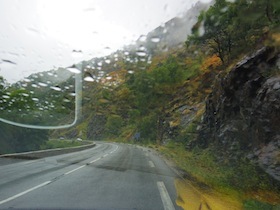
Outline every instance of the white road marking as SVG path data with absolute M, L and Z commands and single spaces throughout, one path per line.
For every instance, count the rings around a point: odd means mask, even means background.
M 165 210 L 175 210 L 175 208 L 170 197 L 164 184 L 162 181 L 158 181 L 160 182 L 157 182 L 157 184 L 160 194 L 164 209 Z
M 4 200 L 0 201 L 0 205 L 15 199 L 28 193 L 37 189 L 46 185 L 47 185 L 53 181 L 47 181 L 43 183 L 27 190 L 15 195 L 8 198 Z M 62 175 L 68 175 L 86 166 L 87 165 L 83 165 L 79 167 L 65 173 Z M 111 154 L 118 150 L 119 147 L 117 145 L 116 149 L 111 152 L 110 152 Z M 102 158 L 98 158 L 90 162 L 91 163 L 95 162 L 101 159 Z M 39 160 L 36 160 L 28 162 L 29 164 L 35 162 L 36 162 Z M 105 157 L 110 154 L 109 153 L 105 155 L 102 157 Z
M 151 161 L 149 161 L 150 168 L 151 167 L 155 167 L 154 163 Z
M 117 145 L 116 149 L 111 152 L 112 153 L 116 152 L 117 151 L 119 147 Z
M 89 163 L 93 163 L 101 159 L 102 158 L 98 158 L 94 160 Z
M 46 185 L 50 183 L 51 183 L 51 181 L 47 181 L 43 183 L 27 190 L 15 195 L 4 200 L 0 201 L 0 205 L 15 199 L 26 194 L 30 192 Z
M 72 173 L 86 166 L 87 165 L 83 165 L 79 167 L 72 170 L 68 172 L 64 173 L 64 175 L 67 175 Z

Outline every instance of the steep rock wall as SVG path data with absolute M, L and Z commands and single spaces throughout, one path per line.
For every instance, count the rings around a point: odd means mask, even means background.
M 264 47 L 256 52 L 252 55 L 245 58 L 232 69 L 227 76 L 219 80 L 213 88 L 213 92 L 209 96 L 206 102 L 206 109 L 199 135 L 195 144 L 204 147 L 214 146 L 217 150 L 217 155 L 221 160 L 226 158 L 230 161 L 236 161 L 245 156 L 253 161 L 257 162 L 263 169 L 277 179 L 280 180 L 280 154 L 279 150 L 280 144 L 280 76 L 279 72 L 280 66 L 280 54 L 278 49 Z

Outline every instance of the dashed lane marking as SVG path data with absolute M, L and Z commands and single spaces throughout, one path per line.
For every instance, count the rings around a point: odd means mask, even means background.
M 24 191 L 8 198 L 4 200 L 0 201 L 0 205 L 15 199 L 24 195 L 39 188 L 44 186 L 50 183 L 51 183 L 51 181 L 47 181 L 34 187 Z
M 1 205 L 7 202 L 11 201 L 28 193 L 42 187 L 47 185 L 53 182 L 54 181 L 47 181 L 43 183 L 29 189 L 15 195 L 8 198 L 4 200 L 0 201 L 0 205 Z M 65 173 L 60 176 L 68 175 L 76 171 L 85 167 L 87 165 L 83 165 L 79 167 Z M 101 159 L 102 158 L 98 158 L 96 159 L 91 161 L 90 163 L 93 163 Z M 115 150 L 111 151 L 110 154 L 111 154 L 117 151 L 119 147 L 117 146 Z M 109 153 L 108 152 L 107 154 L 102 157 L 105 157 L 109 155 Z
M 71 174 L 72 173 L 86 166 L 87 165 L 83 165 L 79 167 L 65 173 L 63 174 L 66 175 Z
M 96 159 L 91 161 L 90 163 L 93 163 L 101 159 L 102 158 L 98 158 Z
M 158 181 L 160 182 L 157 182 L 157 184 L 160 194 L 164 209 L 165 210 L 175 210 L 175 208 L 170 197 L 166 188 L 163 182 L 162 181 Z

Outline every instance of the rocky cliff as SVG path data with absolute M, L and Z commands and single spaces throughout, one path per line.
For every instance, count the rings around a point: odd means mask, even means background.
M 206 110 L 202 121 L 202 125 L 197 139 L 196 144 L 205 148 L 211 146 L 217 149 L 217 155 L 221 161 L 225 160 L 236 162 L 241 158 L 246 157 L 257 163 L 267 172 L 275 178 L 280 180 L 280 153 L 279 149 L 280 145 L 280 52 L 274 48 L 264 47 L 250 56 L 246 57 L 240 62 L 224 77 L 217 80 L 218 82 L 213 86 L 213 90 L 207 99 L 206 104 Z

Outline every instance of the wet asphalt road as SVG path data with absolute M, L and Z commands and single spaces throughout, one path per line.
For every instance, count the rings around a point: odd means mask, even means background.
M 177 197 L 174 182 L 177 176 L 156 153 L 147 148 L 133 145 L 98 142 L 96 147 L 78 152 L 56 156 L 35 160 L 20 160 L 0 159 L 0 209 L 150 209 L 154 210 L 159 209 L 171 210 L 176 209 L 180 209 L 176 204 Z

